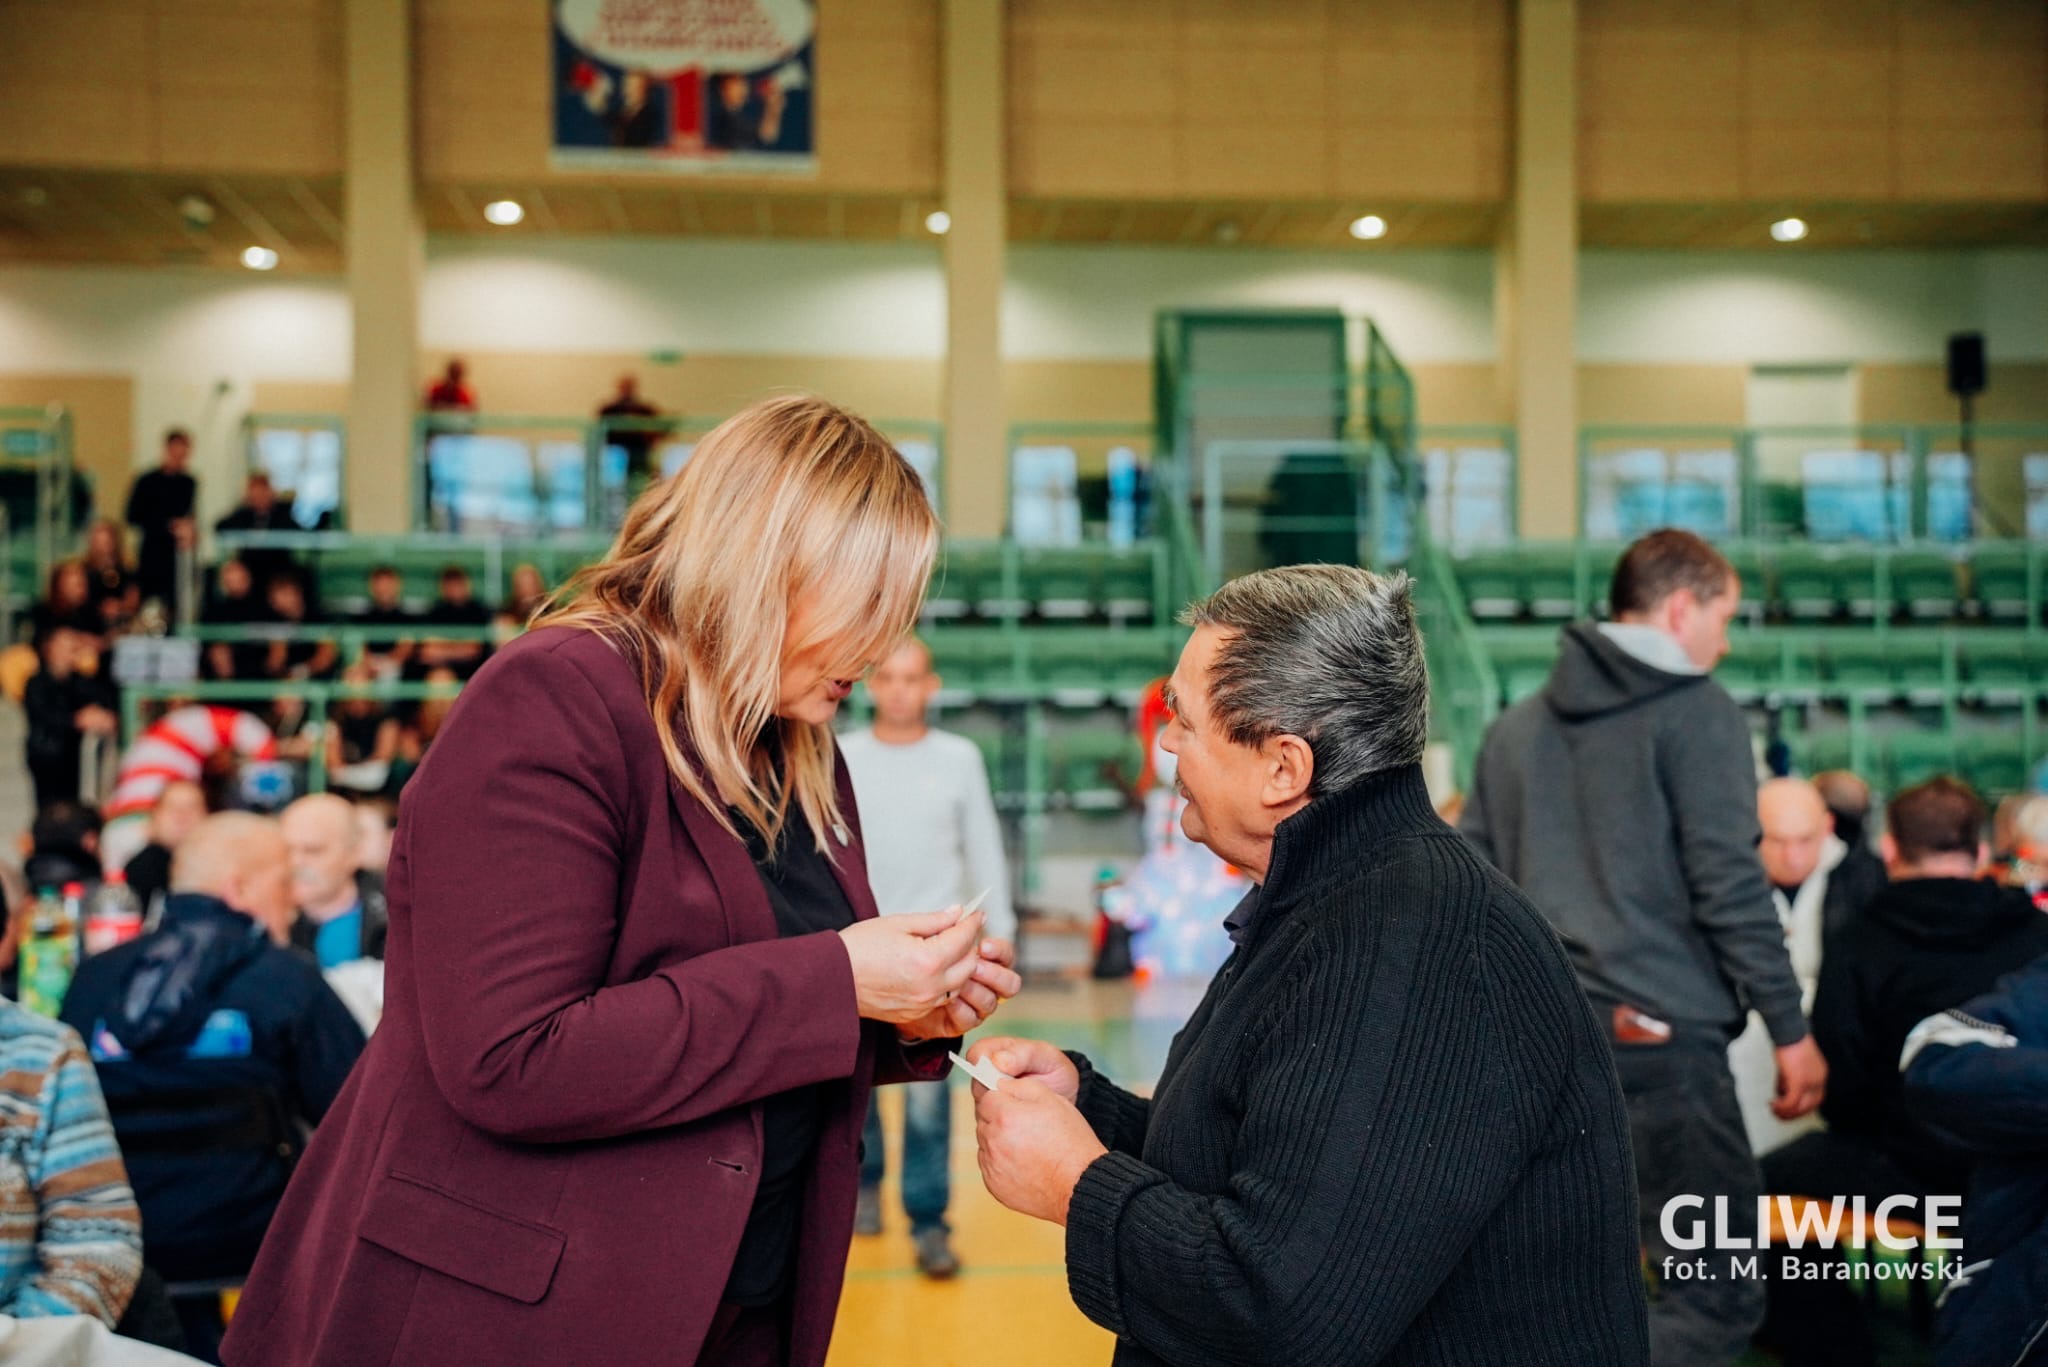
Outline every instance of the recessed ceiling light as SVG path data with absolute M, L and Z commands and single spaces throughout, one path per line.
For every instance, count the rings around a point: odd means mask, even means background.
M 929 232 L 935 235 L 944 235 L 950 230 L 951 222 L 950 214 L 944 210 L 935 210 L 927 215 L 924 221 L 924 225 Z
M 1771 236 L 1777 241 L 1783 243 L 1795 242 L 1804 239 L 1808 234 L 1808 224 L 1798 217 L 1789 217 L 1774 222 L 1770 228 Z
M 1353 220 L 1349 225 L 1349 232 L 1355 238 L 1361 240 L 1374 240 L 1384 236 L 1387 229 L 1386 221 L 1381 216 L 1369 214 Z
M 523 207 L 518 202 L 508 199 L 494 201 L 487 204 L 483 211 L 485 219 L 495 226 L 513 226 L 522 222 L 525 215 Z
M 1213 231 L 1214 238 L 1217 242 L 1227 244 L 1235 243 L 1242 238 L 1242 227 L 1235 219 L 1225 219 L 1216 224 Z
M 240 258 L 243 265 L 251 270 L 268 271 L 275 268 L 279 261 L 278 253 L 270 248 L 259 246 L 250 246 L 243 251 Z

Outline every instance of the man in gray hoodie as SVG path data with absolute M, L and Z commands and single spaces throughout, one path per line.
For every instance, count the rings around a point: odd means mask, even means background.
M 1681 1232 L 1727 1197 L 1727 1233 L 1752 1238 L 1760 1182 L 1727 1063 L 1727 1047 L 1754 1008 L 1769 1030 L 1780 1076 L 1772 1110 L 1783 1120 L 1810 1112 L 1820 1104 L 1827 1072 L 1801 1012 L 1801 994 L 1760 860 L 1755 778 L 1748 727 L 1738 706 L 1707 674 L 1727 651 L 1727 627 L 1741 599 L 1737 573 L 1711 545 L 1691 533 L 1666 528 L 1640 539 L 1621 557 L 1611 588 L 1612 622 L 1566 627 L 1558 661 L 1542 693 L 1503 713 L 1487 734 L 1461 824 L 1462 832 L 1521 888 L 1563 936 L 1579 978 L 1610 1036 L 1630 1116 L 1643 1243 L 1661 1286 L 1650 1316 L 1652 1362 L 1659 1367 L 1706 1367 L 1738 1357 L 1763 1316 L 1764 1286 L 1734 1270 L 1729 1253 L 1674 1249 L 1663 1216 L 1674 1196 L 1700 1197 L 1704 1206 L 1676 1208 Z M 1703 1252 L 1707 1263 L 1689 1278 L 1682 1273 Z

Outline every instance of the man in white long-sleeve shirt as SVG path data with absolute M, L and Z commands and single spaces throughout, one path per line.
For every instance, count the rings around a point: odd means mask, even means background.
M 870 882 L 882 914 L 938 910 L 985 893 L 986 934 L 1009 940 L 1016 930 L 1003 843 L 982 755 L 971 740 L 931 728 L 925 715 L 940 683 L 924 643 L 910 638 L 876 669 L 867 682 L 875 707 L 873 727 L 840 737 L 840 748 L 853 782 L 860 811 Z M 959 1271 L 944 1216 L 949 1199 L 950 1110 L 945 1082 L 907 1084 L 902 1193 L 920 1268 L 927 1276 L 944 1279 Z M 887 1165 L 879 1114 L 871 1097 L 866 1124 L 856 1233 L 880 1234 L 882 1221 L 879 1188 Z

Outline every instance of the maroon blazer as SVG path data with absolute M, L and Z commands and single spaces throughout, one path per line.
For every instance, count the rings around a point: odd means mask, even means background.
M 854 1215 L 859 1134 L 871 1082 L 944 1075 L 944 1044 L 903 1048 L 890 1027 L 859 1019 L 848 955 L 834 932 L 782 939 L 747 849 L 669 777 L 633 664 L 590 632 L 547 628 L 500 651 L 464 692 L 405 796 L 390 862 L 386 1005 L 382 1022 L 292 1180 L 249 1280 L 223 1351 L 228 1364 L 694 1363 L 715 1315 L 758 1183 L 764 1097 L 822 1083 L 831 1098 L 799 1232 L 790 1362 L 822 1364 L 835 1318 Z M 835 843 L 837 874 L 859 919 L 876 915 L 856 825 Z M 840 770 L 840 803 L 854 816 L 852 787 Z

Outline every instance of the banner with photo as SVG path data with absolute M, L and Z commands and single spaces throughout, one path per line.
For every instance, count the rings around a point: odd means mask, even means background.
M 554 165 L 562 169 L 643 170 L 697 173 L 812 172 L 816 167 L 813 119 L 815 0 L 550 0 L 554 22 Z

